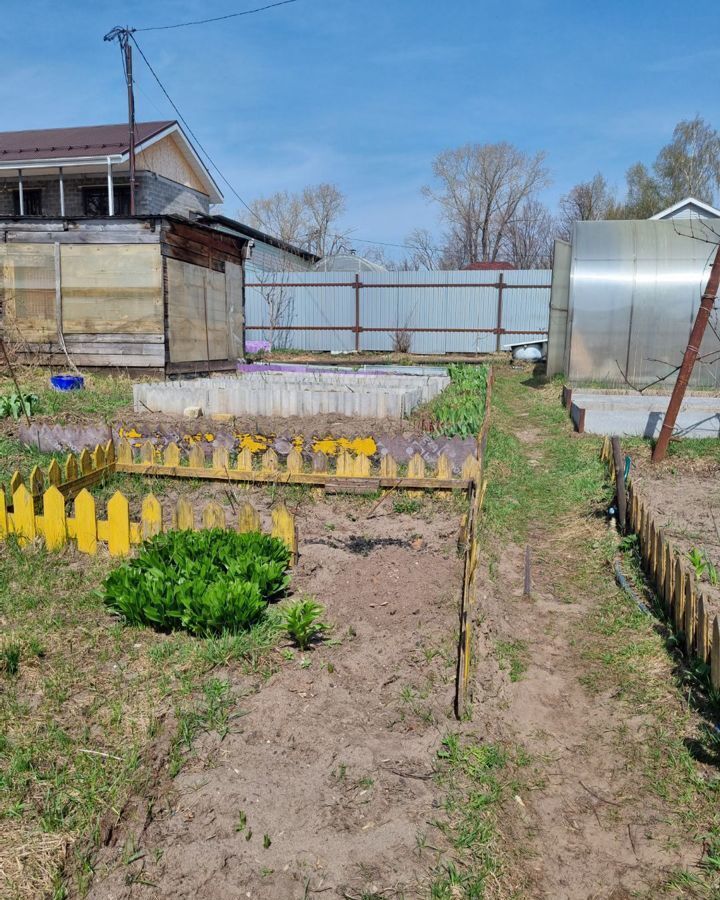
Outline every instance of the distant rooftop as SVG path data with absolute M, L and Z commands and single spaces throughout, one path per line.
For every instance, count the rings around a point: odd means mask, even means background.
M 482 262 L 473 262 L 462 268 L 468 271 L 473 270 L 486 271 L 511 270 L 516 267 L 511 263 L 506 261 L 486 261 Z
M 650 220 L 662 220 L 678 218 L 720 218 L 720 210 L 717 209 L 704 202 L 692 197 L 688 197 L 652 216 Z

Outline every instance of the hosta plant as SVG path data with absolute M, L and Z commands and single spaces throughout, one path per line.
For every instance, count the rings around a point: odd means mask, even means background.
M 36 410 L 39 404 L 39 397 L 34 393 L 20 394 L 14 391 L 12 394 L 0 396 L 0 418 L 6 418 L 10 416 L 16 420 L 27 413 L 28 416 L 32 415 Z
M 289 582 L 288 567 L 291 554 L 285 544 L 276 538 L 256 533 L 239 534 L 221 529 L 200 531 L 173 531 L 155 536 L 144 544 L 138 556 L 115 569 L 105 581 L 105 602 L 130 625 L 148 624 L 161 631 L 184 629 L 198 636 L 218 635 L 224 632 L 237 633 L 249 629 L 265 615 L 268 601 L 283 594 Z
M 306 650 L 314 638 L 326 631 L 330 627 L 320 619 L 326 610 L 310 596 L 293 602 L 283 609 L 281 620 L 283 627 L 291 639 L 296 643 L 300 650 Z

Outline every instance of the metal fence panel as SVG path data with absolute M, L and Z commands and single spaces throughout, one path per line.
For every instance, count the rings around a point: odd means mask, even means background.
M 502 329 L 519 333 L 500 335 L 501 344 L 541 338 L 548 328 L 550 287 L 552 274 L 550 270 L 462 271 L 432 271 L 361 273 L 359 289 L 355 285 L 355 274 L 337 272 L 265 273 L 249 270 L 246 294 L 246 321 L 249 340 L 272 339 L 274 346 L 313 351 L 349 351 L 356 347 L 355 323 L 360 325 L 359 350 L 393 350 L 396 331 L 410 330 L 411 352 L 423 354 L 492 352 L 496 347 L 500 297 L 502 305 Z M 271 308 L 275 310 L 276 329 L 271 329 Z M 504 282 L 502 291 L 497 285 Z

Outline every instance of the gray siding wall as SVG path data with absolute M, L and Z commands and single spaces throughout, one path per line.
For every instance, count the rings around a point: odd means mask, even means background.
M 186 216 L 194 212 L 207 214 L 209 210 L 209 197 L 185 186 L 148 171 L 137 171 L 137 215 L 176 214 Z M 74 175 L 66 172 L 64 176 L 65 214 L 69 217 L 84 216 L 82 187 L 99 186 L 105 188 L 107 184 L 106 173 Z M 61 216 L 58 176 L 27 176 L 23 177 L 24 190 L 42 189 L 42 216 L 54 217 Z M 13 194 L 18 188 L 18 181 L 16 177 L 0 179 L 0 216 L 12 216 L 14 212 Z M 128 185 L 127 175 L 114 178 L 115 186 Z

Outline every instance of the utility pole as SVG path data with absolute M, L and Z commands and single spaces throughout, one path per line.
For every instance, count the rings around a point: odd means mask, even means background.
M 114 40 L 118 40 L 123 61 L 123 65 L 127 86 L 128 101 L 129 157 L 130 216 L 136 216 L 136 171 L 135 148 L 136 143 L 135 124 L 135 109 L 132 68 L 132 48 L 130 37 L 134 29 L 116 27 L 104 36 L 104 40 L 109 42 Z
M 717 248 L 706 287 L 701 299 L 701 303 L 694 323 L 663 422 L 659 436 L 652 455 L 652 463 L 659 463 L 663 461 L 693 369 L 702 341 L 720 286 L 720 247 Z

